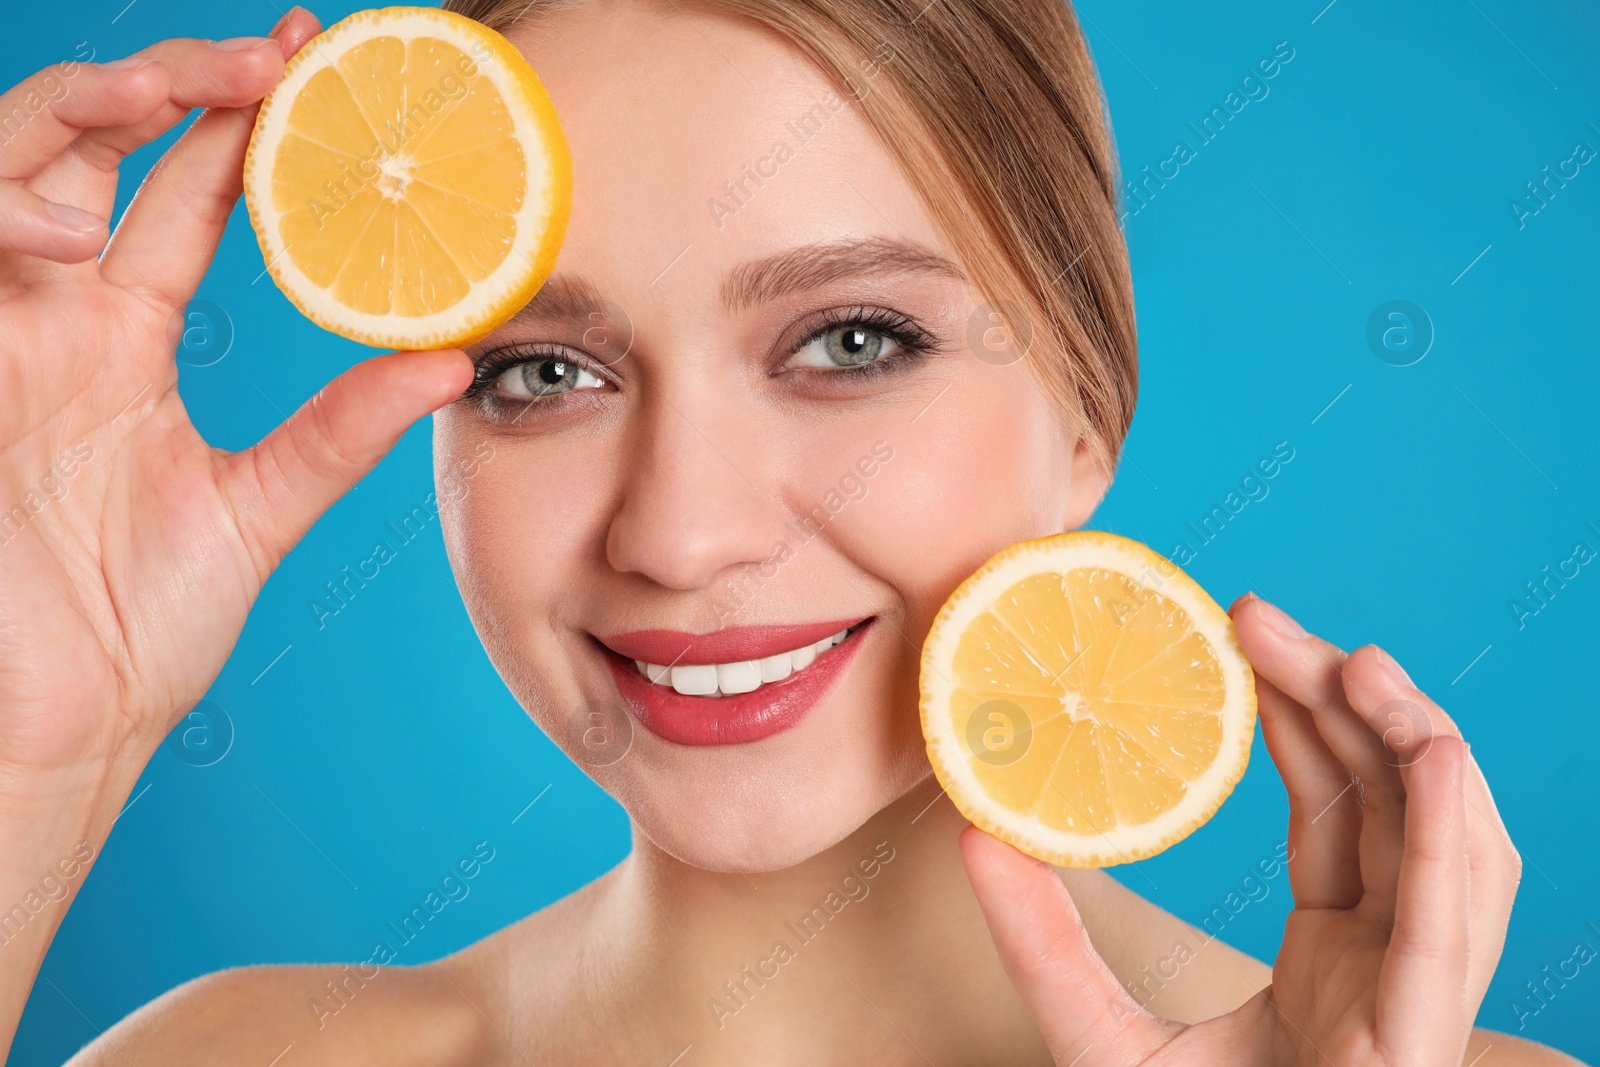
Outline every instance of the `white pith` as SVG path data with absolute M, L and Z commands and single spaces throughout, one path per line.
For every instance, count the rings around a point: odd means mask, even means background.
M 683 695 L 718 697 L 754 692 L 811 666 L 818 656 L 844 641 L 863 624 L 857 624 L 820 640 L 795 649 L 759 659 L 710 664 L 666 666 L 634 660 L 635 669 L 654 683 L 671 688 Z

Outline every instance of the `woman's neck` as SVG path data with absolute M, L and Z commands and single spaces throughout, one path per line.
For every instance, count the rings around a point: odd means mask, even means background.
M 965 821 L 929 777 L 833 847 L 790 869 L 750 875 L 704 871 L 663 852 L 635 828 L 633 854 L 596 886 L 589 952 L 604 963 L 605 986 L 591 991 L 631 1020 L 628 1030 L 642 1034 L 683 1033 L 697 1063 L 744 1062 L 756 1050 L 764 1063 L 853 1061 L 922 1063 L 935 1047 L 942 1062 L 996 1062 L 1049 1062 L 1042 1043 L 996 959 L 984 921 L 969 887 L 956 843 Z

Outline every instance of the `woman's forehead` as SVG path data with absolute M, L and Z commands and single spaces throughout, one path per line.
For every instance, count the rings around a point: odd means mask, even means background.
M 714 292 L 720 303 L 728 274 L 744 264 L 802 246 L 844 238 L 886 237 L 951 256 L 913 189 L 854 101 L 778 33 L 749 21 L 689 8 L 662 8 L 634 0 L 597 0 L 512 28 L 509 36 L 531 61 L 554 101 L 573 154 L 574 199 L 558 272 L 611 280 L 637 293 Z

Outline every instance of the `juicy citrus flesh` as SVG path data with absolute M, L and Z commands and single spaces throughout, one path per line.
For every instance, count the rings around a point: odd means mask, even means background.
M 1097 867 L 1143 859 L 1183 839 L 1212 816 L 1245 771 L 1256 713 L 1254 678 L 1226 613 L 1176 565 L 1138 542 L 1101 532 L 1078 531 L 1014 545 L 995 556 L 953 593 L 931 627 L 922 658 L 922 721 L 932 768 L 960 811 L 977 826 L 1056 866 Z
M 359 12 L 305 44 L 261 107 L 245 164 L 246 201 L 269 268 L 280 288 L 308 317 L 334 332 L 371 344 L 407 348 L 444 347 L 476 341 L 523 306 L 552 270 L 570 211 L 571 161 L 553 106 L 533 70 L 504 38 L 470 19 L 434 9 L 400 7 Z

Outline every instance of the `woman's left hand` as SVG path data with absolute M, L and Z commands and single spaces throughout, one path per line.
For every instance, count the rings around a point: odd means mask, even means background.
M 1268 987 L 1235 1011 L 1192 1026 L 1160 1018 L 1141 1008 L 1095 952 L 1068 893 L 1053 869 L 970 827 L 960 843 L 971 880 L 1007 971 L 1034 1015 L 1057 1063 L 1079 1067 L 1138 1064 L 1460 1065 L 1478 1009 L 1500 956 L 1521 868 L 1483 776 L 1452 719 L 1416 687 L 1395 661 L 1374 645 L 1349 653 L 1303 630 L 1277 608 L 1249 594 L 1231 608 L 1238 636 L 1254 668 L 1263 734 L 1289 794 L 1289 875 L 1294 901 Z

